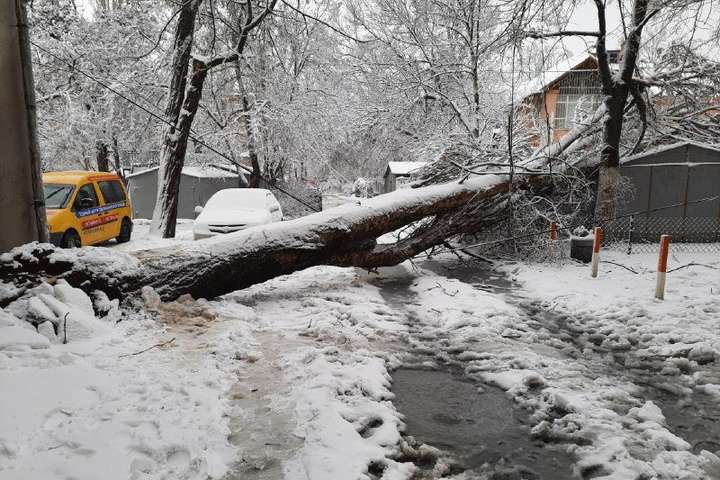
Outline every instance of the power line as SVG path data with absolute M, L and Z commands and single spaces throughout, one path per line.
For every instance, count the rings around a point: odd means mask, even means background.
M 77 67 L 67 60 L 32 41 L 29 41 L 32 45 L 58 61 L 68 65 L 68 70 L 77 72 L 134 106 L 140 109 L 157 120 L 173 128 L 177 128 L 174 124 L 162 116 L 157 114 L 146 107 L 136 102 L 106 83 L 92 75 Z M 223 152 L 218 150 L 192 134 L 192 129 L 187 137 L 228 161 L 237 167 L 242 169 L 251 174 L 254 173 L 248 167 L 239 163 Z M 321 211 L 307 203 L 290 192 L 280 187 L 274 182 L 260 175 L 258 176 L 269 185 L 287 195 L 299 203 L 316 212 Z

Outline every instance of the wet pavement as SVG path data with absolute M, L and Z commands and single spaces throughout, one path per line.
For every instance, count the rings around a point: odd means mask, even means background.
M 641 365 L 642 368 L 627 368 L 627 364 L 634 365 L 632 348 L 627 351 L 612 351 L 593 342 L 593 330 L 588 331 L 579 327 L 566 315 L 545 308 L 523 296 L 520 285 L 510 280 L 501 272 L 496 271 L 488 263 L 470 262 L 450 265 L 427 261 L 423 266 L 437 274 L 456 279 L 472 285 L 476 288 L 503 295 L 510 304 L 520 308 L 537 324 L 568 345 L 567 353 L 589 349 L 598 353 L 598 357 L 584 363 L 593 374 L 611 376 L 638 386 L 636 397 L 642 401 L 651 401 L 663 410 L 669 431 L 689 442 L 695 454 L 704 449 L 713 452 L 720 451 L 720 402 L 710 395 L 697 391 L 687 394 L 678 393 L 674 387 L 673 377 L 661 374 L 661 365 Z M 716 364 L 703 367 L 704 373 L 720 379 L 720 369 Z
M 487 474 L 489 479 L 548 479 L 563 480 L 572 478 L 573 458 L 559 447 L 550 446 L 541 441 L 534 441 L 529 434 L 528 418 L 526 413 L 514 407 L 513 403 L 502 390 L 485 385 L 481 386 L 465 377 L 459 372 L 453 372 L 447 369 L 437 371 L 427 370 L 400 369 L 393 373 L 393 392 L 396 396 L 394 403 L 406 419 L 407 433 L 417 440 L 450 453 L 461 469 Z
M 489 479 L 539 478 L 558 479 L 571 478 L 572 456 L 548 444 L 532 440 L 529 433 L 528 418 L 502 391 L 489 386 L 476 384 L 461 373 L 461 364 L 445 354 L 440 359 L 431 342 L 443 342 L 442 332 L 436 332 L 423 341 L 423 331 L 428 327 L 409 313 L 406 321 L 409 331 L 408 351 L 415 354 L 423 365 L 435 364 L 440 370 L 423 370 L 401 369 L 393 374 L 397 408 L 406 416 L 408 434 L 419 440 L 448 452 L 455 457 L 462 468 L 485 473 Z M 611 351 L 594 341 L 593 330 L 575 319 L 542 306 L 539 301 L 524 297 L 521 286 L 485 262 L 467 262 L 441 263 L 430 260 L 423 262 L 422 267 L 440 275 L 462 281 L 477 289 L 500 295 L 511 305 L 516 306 L 526 317 L 528 326 L 547 333 L 556 341 L 556 348 L 562 355 L 582 362 L 587 371 L 637 385 L 635 396 L 640 402 L 651 400 L 662 409 L 670 431 L 690 443 L 695 454 L 704 449 L 714 452 L 720 450 L 720 404 L 712 396 L 696 391 L 680 393 L 672 388 L 673 378 L 660 374 L 660 368 L 627 368 L 635 364 L 631 347 L 626 351 Z M 377 280 L 381 293 L 388 304 L 400 310 L 416 302 L 414 292 L 410 289 L 415 277 L 409 276 Z M 704 366 L 704 373 L 718 375 L 717 365 Z M 617 405 L 618 412 L 625 412 L 634 405 Z M 587 358 L 587 351 L 597 353 Z

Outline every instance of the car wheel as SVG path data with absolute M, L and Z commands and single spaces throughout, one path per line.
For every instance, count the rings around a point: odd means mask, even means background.
M 118 243 L 125 243 L 131 240 L 132 224 L 128 218 L 124 218 L 121 225 L 120 232 L 116 239 Z
M 63 236 L 61 243 L 61 247 L 66 248 L 80 248 L 82 245 L 81 238 L 75 230 L 69 229 L 71 230 L 67 230 Z

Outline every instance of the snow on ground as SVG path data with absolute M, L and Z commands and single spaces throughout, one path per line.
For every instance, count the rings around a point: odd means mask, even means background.
M 165 239 L 149 235 L 150 224 L 150 220 L 140 219 L 133 220 L 133 230 L 130 242 L 122 244 L 117 244 L 113 241 L 107 243 L 105 246 L 121 251 L 130 252 L 139 250 L 173 246 L 185 243 L 192 242 L 193 236 L 192 232 L 193 220 L 187 219 L 179 219 L 176 228 L 176 237 L 172 239 Z
M 715 392 L 720 379 L 717 363 L 720 359 L 720 260 L 716 254 L 673 254 L 669 263 L 669 270 L 693 263 L 700 264 L 669 273 L 666 300 L 654 299 L 656 255 L 635 254 L 630 256 L 614 252 L 605 252 L 603 259 L 632 268 L 636 273 L 609 263 L 602 263 L 600 277 L 593 280 L 586 265 L 568 264 L 562 266 L 520 265 L 507 268 L 523 286 L 528 297 L 536 299 L 535 308 L 557 312 L 580 349 L 579 355 L 586 358 L 585 364 L 600 366 L 576 379 L 566 379 L 560 391 L 549 389 L 550 403 L 557 402 L 558 392 L 571 414 L 554 425 L 542 424 L 548 435 L 558 434 L 563 426 L 592 432 L 593 445 L 579 448 L 577 452 L 585 469 L 599 464 L 609 478 L 720 478 L 720 460 L 710 452 L 720 453 L 716 441 L 691 444 L 670 432 L 677 429 L 670 425 L 652 399 L 664 399 L 663 391 L 680 400 L 667 403 L 669 407 L 685 398 L 690 406 L 717 403 L 706 396 Z M 718 411 L 705 413 L 716 436 L 719 423 Z M 691 412 L 687 408 L 676 421 L 688 422 Z M 618 405 L 633 405 L 628 411 L 618 411 Z
M 287 478 L 361 478 L 361 473 L 385 472 L 383 478 L 406 478 L 415 467 L 409 461 L 401 462 L 404 447 L 397 433 L 403 429 L 392 406 L 387 374 L 399 366 L 430 368 L 449 363 L 461 366 L 470 377 L 504 388 L 515 402 L 533 413 L 533 436 L 564 448 L 577 459 L 576 475 L 613 479 L 658 478 L 720 478 L 720 463 L 709 441 L 697 448 L 678 434 L 655 402 L 663 400 L 649 397 L 641 386 L 649 377 L 635 378 L 631 373 L 647 348 L 654 356 L 673 345 L 671 336 L 656 344 L 642 338 L 623 341 L 611 327 L 594 332 L 609 338 L 606 346 L 594 335 L 587 345 L 601 345 L 596 352 L 584 345 L 571 319 L 578 315 L 605 324 L 608 316 L 621 325 L 631 324 L 635 310 L 607 313 L 617 298 L 617 279 L 602 277 L 589 287 L 577 275 L 589 277 L 588 267 L 571 264 L 555 267 L 540 265 L 512 266 L 516 282 L 491 280 L 506 290 L 504 296 L 471 278 L 477 266 L 453 273 L 454 258 L 438 262 L 419 262 L 419 270 L 409 265 L 381 270 L 379 278 L 348 269 L 317 268 L 286 277 L 226 297 L 225 301 L 252 305 L 267 327 L 316 339 L 316 343 L 296 352 L 289 371 L 296 372 L 293 391 L 300 437 L 305 440 L 299 454 L 288 465 Z M 682 269 L 675 274 L 677 294 L 685 304 L 647 300 L 659 309 L 639 318 L 651 331 L 663 323 L 695 323 L 694 329 L 705 332 L 706 340 L 694 355 L 706 356 L 688 360 L 691 349 L 674 350 L 654 379 L 663 391 L 686 394 L 688 376 L 702 380 L 699 391 L 715 392 L 720 379 L 698 368 L 698 361 L 708 366 L 708 351 L 717 341 L 717 298 L 698 301 L 718 279 L 711 268 L 694 273 Z M 561 317 L 554 317 L 552 298 L 572 292 L 571 299 L 591 291 L 605 302 L 593 312 L 584 312 L 585 302 L 569 305 Z M 564 286 L 545 288 L 546 278 L 532 284 L 542 270 L 551 270 L 549 277 Z M 637 347 L 621 366 L 607 357 Z M 688 310 L 695 305 L 709 313 L 701 319 Z M 366 438 L 369 424 L 382 432 L 376 445 L 376 433 Z M 630 258 L 636 269 L 646 260 L 640 256 Z M 515 293 L 526 279 L 530 292 Z M 717 266 L 717 259 L 694 259 Z M 654 314 L 663 314 L 662 322 L 657 322 Z
M 482 284 L 470 289 L 472 269 L 453 272 L 452 266 L 445 265 L 445 274 L 465 281 L 427 273 L 413 281 L 411 288 L 416 294 L 415 318 L 422 325 L 416 338 L 423 351 L 433 351 L 435 358 L 461 365 L 467 374 L 503 388 L 520 405 L 533 412 L 534 436 L 552 442 L 565 442 L 567 450 L 578 458 L 577 473 L 595 478 L 720 478 L 720 461 L 714 453 L 720 446 L 715 439 L 694 445 L 675 434 L 654 401 L 665 400 L 664 392 L 713 404 L 708 399 L 688 397 L 693 391 L 713 393 L 720 379 L 716 365 L 719 354 L 720 274 L 711 268 L 695 267 L 670 273 L 666 302 L 654 300 L 653 258 L 642 256 L 612 256 L 613 260 L 642 272 L 638 275 L 603 263 L 603 276 L 591 280 L 588 267 L 571 264 L 552 266 L 520 264 L 508 267 L 518 284 L 495 282 L 504 295 L 485 292 Z M 692 255 L 692 261 L 720 268 L 717 255 Z M 714 422 L 700 427 L 717 429 L 720 410 L 707 414 Z M 676 265 L 691 262 L 677 258 Z M 434 271 L 439 267 L 424 263 Z
M 54 288 L 47 286 L 11 304 L 0 316 L 0 386 L 0 479 L 71 479 L 221 478 L 234 452 L 227 440 L 224 393 L 232 381 L 233 351 L 229 346 L 236 332 L 234 322 L 218 323 L 207 329 L 202 311 L 183 312 L 180 327 L 176 316 L 168 315 L 159 323 L 143 315 L 112 311 L 100 319 L 94 317 L 90 298 L 80 291 L 58 283 Z M 39 321 L 48 328 L 32 328 Z M 194 322 L 198 327 L 186 328 L 187 322 Z M 147 348 L 171 341 L 165 347 Z M 27 308 L 21 304 L 27 300 L 31 303 Z M 68 342 L 63 344 L 66 329 Z
M 419 469 L 421 453 L 453 457 L 404 436 L 404 419 L 393 403 L 392 374 L 396 368 L 441 368 L 451 363 L 482 384 L 495 385 L 507 391 L 508 400 L 530 412 L 532 436 L 574 456 L 577 478 L 630 479 L 720 479 L 720 461 L 712 432 L 697 434 L 678 428 L 675 398 L 692 405 L 716 405 L 720 389 L 720 271 L 695 265 L 669 274 L 666 301 L 654 300 L 654 256 L 609 254 L 605 258 L 632 268 L 639 274 L 603 262 L 599 279 L 591 279 L 587 265 L 503 264 L 504 276 L 480 264 L 462 265 L 453 257 L 409 263 L 370 274 L 353 268 L 315 267 L 209 301 L 184 298 L 164 304 L 149 290 L 138 303 L 122 308 L 99 293 L 93 299 L 61 282 L 36 288 L 0 312 L 0 478 L 234 479 L 238 478 L 307 480 L 354 479 L 491 478 L 475 471 L 453 474 L 438 460 L 433 468 Z M 173 246 L 190 241 L 187 233 L 175 240 L 149 239 L 139 224 L 130 243 L 110 247 L 128 252 L 151 247 Z M 673 258 L 670 268 L 694 261 L 720 269 L 717 254 Z M 704 412 L 711 429 L 720 423 L 714 412 Z M 189 232 L 192 224 L 180 224 L 181 231 Z M 61 343 L 67 330 L 69 343 Z
M 561 268 L 549 266 L 520 267 L 513 272 L 531 296 L 543 299 L 545 306 L 561 312 L 567 312 L 593 319 L 596 328 L 601 327 L 592 340 L 616 349 L 640 342 L 641 348 L 635 352 L 640 356 L 685 357 L 698 361 L 720 359 L 720 337 L 707 333 L 717 332 L 720 327 L 720 258 L 716 253 L 701 254 L 675 253 L 670 256 L 667 270 L 687 266 L 668 274 L 665 300 L 655 300 L 657 254 L 640 254 L 626 255 L 611 251 L 603 254 L 603 259 L 631 268 L 635 273 L 612 263 L 602 263 L 598 280 L 590 277 L 587 267 L 575 264 L 566 265 Z M 586 332 L 591 326 L 581 326 Z
M 388 310 L 376 287 L 367 283 L 364 276 L 355 270 L 330 267 L 317 267 L 228 295 L 217 301 L 220 311 L 232 310 L 237 303 L 252 306 L 257 315 L 261 330 L 282 332 L 283 339 L 274 339 L 278 348 L 285 346 L 284 374 L 292 385 L 289 393 L 294 409 L 295 427 L 292 435 L 304 441 L 290 457 L 284 469 L 285 478 L 319 480 L 345 478 L 367 478 L 368 468 L 375 465 L 386 469 L 387 478 L 407 479 L 415 468 L 412 464 L 401 464 L 385 457 L 399 454 L 401 420 L 391 401 L 392 397 L 383 337 L 387 331 L 403 331 L 405 326 L 396 323 L 402 316 Z

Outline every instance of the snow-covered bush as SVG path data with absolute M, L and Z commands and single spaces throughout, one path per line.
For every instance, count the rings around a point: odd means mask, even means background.
M 352 190 L 352 194 L 358 197 L 364 198 L 368 198 L 373 196 L 373 187 L 371 182 L 364 178 L 360 177 L 354 182 Z

